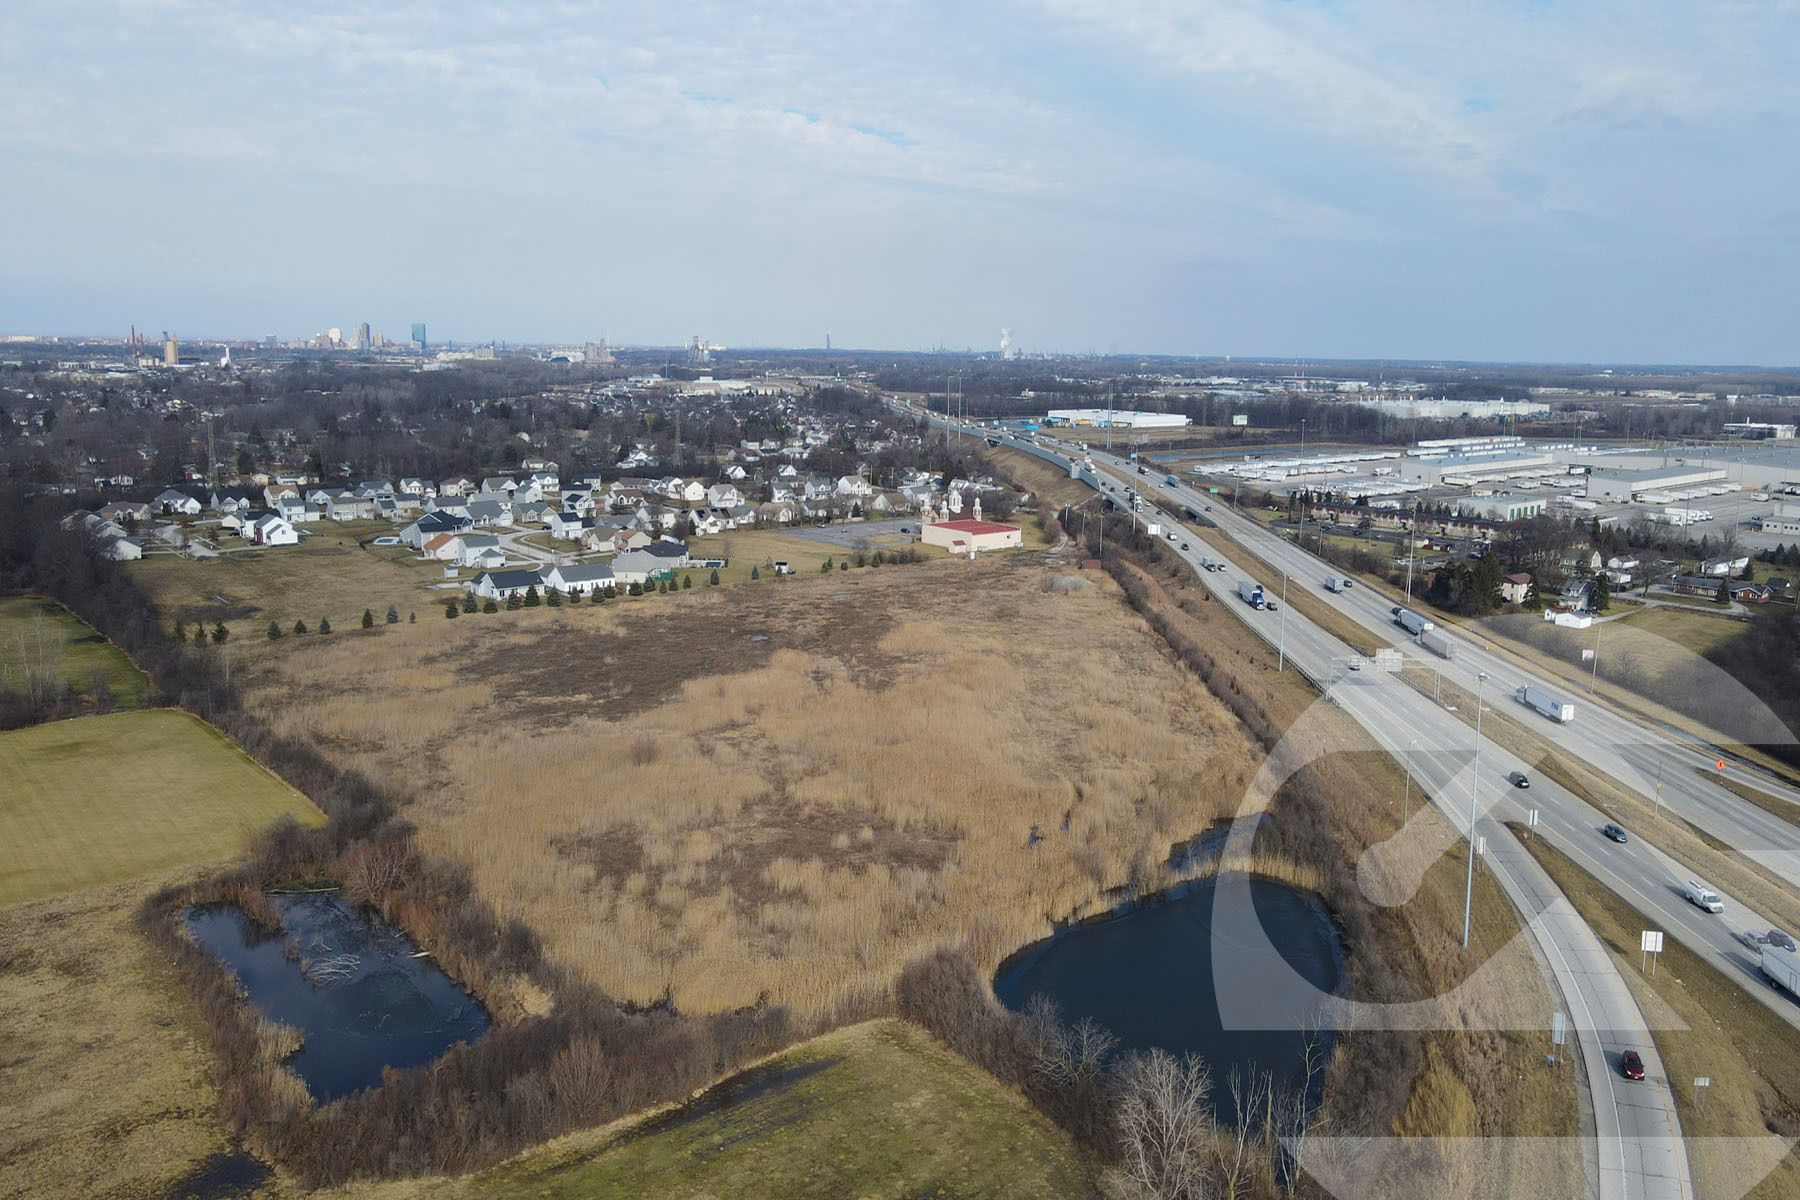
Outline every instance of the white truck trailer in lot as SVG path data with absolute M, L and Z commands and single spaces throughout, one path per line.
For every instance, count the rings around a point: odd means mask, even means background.
M 1775 946 L 1764 946 L 1761 955 L 1761 970 L 1774 984 L 1800 999 L 1800 953 Z
M 1454 659 L 1455 644 L 1441 631 L 1434 629 L 1428 629 L 1418 637 L 1420 645 L 1447 660 Z
M 1518 687 L 1514 698 L 1549 718 L 1564 724 L 1573 720 L 1575 706 L 1546 691 L 1533 685 Z
M 1253 608 L 1261 609 L 1265 607 L 1266 599 L 1261 585 L 1249 580 L 1241 580 L 1237 586 L 1238 596 Z
M 1435 628 L 1435 623 L 1417 613 L 1405 608 L 1396 607 L 1392 610 L 1395 623 L 1399 625 L 1409 633 L 1416 636 Z

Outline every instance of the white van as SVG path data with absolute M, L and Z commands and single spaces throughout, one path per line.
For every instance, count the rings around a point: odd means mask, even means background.
M 1717 894 L 1697 881 L 1691 880 L 1686 883 L 1685 894 L 1687 899 L 1697 906 L 1710 913 L 1720 913 L 1723 909 L 1723 902 Z

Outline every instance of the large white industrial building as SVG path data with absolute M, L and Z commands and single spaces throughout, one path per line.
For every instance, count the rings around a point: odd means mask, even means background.
M 1590 470 L 1587 481 L 1587 495 L 1589 499 L 1622 503 L 1631 502 L 1648 494 L 1671 494 L 1688 492 L 1727 480 L 1727 471 L 1720 469 L 1683 465 L 1671 467 L 1633 469 L 1595 465 Z
M 1159 413 L 1129 410 L 1085 409 L 1048 410 L 1046 417 L 1048 424 L 1057 425 L 1107 427 L 1138 429 L 1161 429 L 1185 427 L 1191 425 L 1191 418 L 1183 414 Z

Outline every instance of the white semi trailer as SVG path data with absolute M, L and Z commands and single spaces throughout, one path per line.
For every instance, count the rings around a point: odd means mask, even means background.
M 1435 623 L 1415 612 L 1408 609 L 1396 607 L 1392 610 L 1395 623 L 1405 629 L 1408 633 L 1416 636 L 1435 629 Z
M 1454 658 L 1455 644 L 1441 630 L 1429 629 L 1419 636 L 1419 644 L 1448 661 Z
M 1238 596 L 1253 608 L 1261 609 L 1265 607 L 1266 599 L 1261 585 L 1249 580 L 1241 580 L 1237 586 Z
M 1800 953 L 1770 945 L 1762 948 L 1761 969 L 1771 982 L 1795 996 L 1800 998 Z
M 1518 687 L 1515 693 L 1515 698 L 1545 716 L 1560 723 L 1567 723 L 1573 720 L 1574 712 L 1573 705 L 1542 689 L 1532 685 Z

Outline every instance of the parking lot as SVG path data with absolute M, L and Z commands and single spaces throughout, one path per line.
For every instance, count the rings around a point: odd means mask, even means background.
M 878 545 L 892 544 L 898 541 L 916 541 L 919 528 L 917 517 L 890 520 L 837 523 L 822 527 L 811 525 L 797 525 L 784 531 L 790 536 L 821 542 L 844 549 L 854 549 L 857 543 L 865 540 Z

